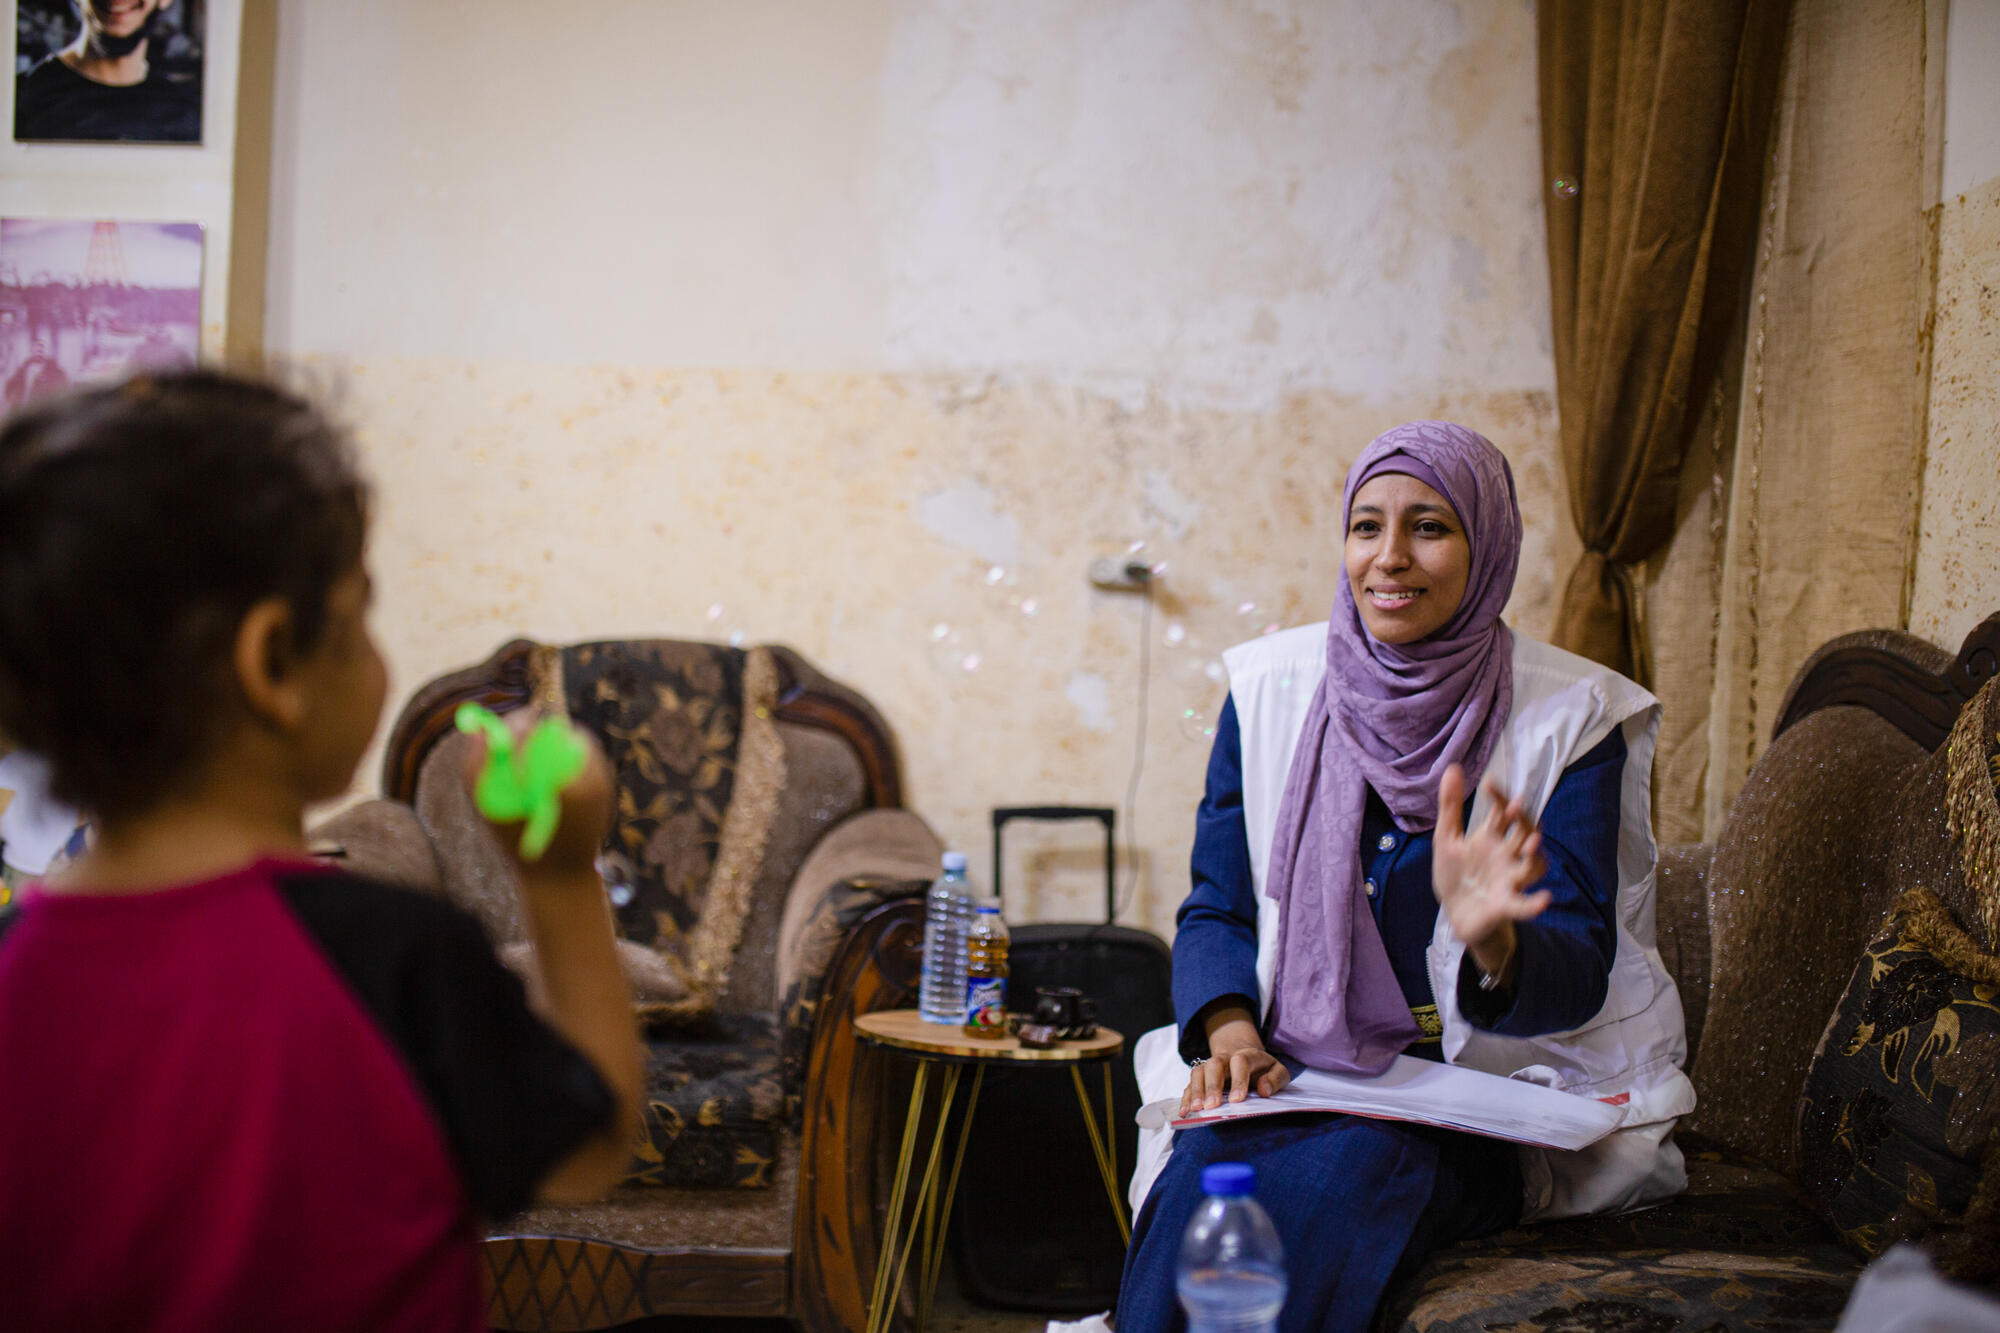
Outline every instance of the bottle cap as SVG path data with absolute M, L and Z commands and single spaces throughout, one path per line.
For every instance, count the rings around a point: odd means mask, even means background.
M 1201 1188 L 1207 1195 L 1229 1197 L 1249 1196 L 1254 1192 L 1255 1172 L 1251 1165 L 1243 1163 L 1216 1163 L 1203 1168 L 1200 1179 Z
M 945 852 L 942 857 L 942 869 L 948 872 L 962 872 L 967 869 L 967 856 L 961 852 Z
M 978 904 L 976 909 L 979 914 L 998 914 L 1000 910 L 998 903 L 990 901 Z

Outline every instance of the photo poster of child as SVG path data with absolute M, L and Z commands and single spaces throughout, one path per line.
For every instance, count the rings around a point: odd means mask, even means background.
M 196 363 L 199 347 L 203 230 L 199 224 L 121 221 L 0 219 L 0 394 L 8 411 L 72 383 L 111 379 L 135 369 L 186 367 Z
M 205 0 L 16 0 L 14 139 L 19 142 L 85 143 L 102 142 L 193 144 L 201 143 Z

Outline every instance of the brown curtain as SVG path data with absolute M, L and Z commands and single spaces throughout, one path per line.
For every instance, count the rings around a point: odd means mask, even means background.
M 1695 421 L 1720 367 L 1753 252 L 1763 163 L 1783 46 L 1787 0 L 1542 0 L 1538 8 L 1539 87 L 1559 425 L 1573 519 L 1585 548 L 1558 608 L 1554 641 L 1647 683 L 1650 673 L 1639 599 L 1630 566 L 1655 553 L 1673 534 L 1682 471 Z

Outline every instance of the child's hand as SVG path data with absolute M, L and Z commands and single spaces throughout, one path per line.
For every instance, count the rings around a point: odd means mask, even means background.
M 586 750 L 584 769 L 561 790 L 559 820 L 544 852 L 534 860 L 523 859 L 519 849 L 522 821 L 491 822 L 502 844 L 523 875 L 524 885 L 558 881 L 580 876 L 597 885 L 595 862 L 612 815 L 614 786 L 613 773 L 595 737 L 585 729 L 576 728 Z M 463 776 L 469 792 L 475 787 L 488 759 L 488 745 L 484 735 L 475 735 L 475 743 L 469 747 Z M 518 709 L 504 717 L 519 752 L 540 716 L 533 709 Z

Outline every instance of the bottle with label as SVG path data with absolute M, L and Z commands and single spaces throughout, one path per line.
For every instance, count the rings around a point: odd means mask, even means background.
M 1187 1317 L 1190 1333 L 1269 1333 L 1274 1330 L 1286 1297 L 1287 1287 L 1282 1249 L 1273 1224 L 1254 1198 L 1255 1172 L 1249 1164 L 1216 1163 L 1203 1168 L 1199 1182 L 1207 1198 L 1197 1209 L 1185 1230 L 1177 1268 L 1177 1294 Z
M 972 890 L 967 874 L 967 858 L 960 852 L 943 853 L 942 872 L 927 896 L 919 1010 L 923 1019 L 932 1023 L 962 1025 L 965 1020 L 966 937 L 974 915 Z
M 1006 991 L 1009 972 L 1008 957 L 1010 934 L 1000 915 L 998 899 L 990 899 L 979 904 L 973 925 L 967 937 L 967 958 L 965 991 L 964 1030 L 967 1035 L 984 1038 L 999 1038 L 1007 1035 Z

